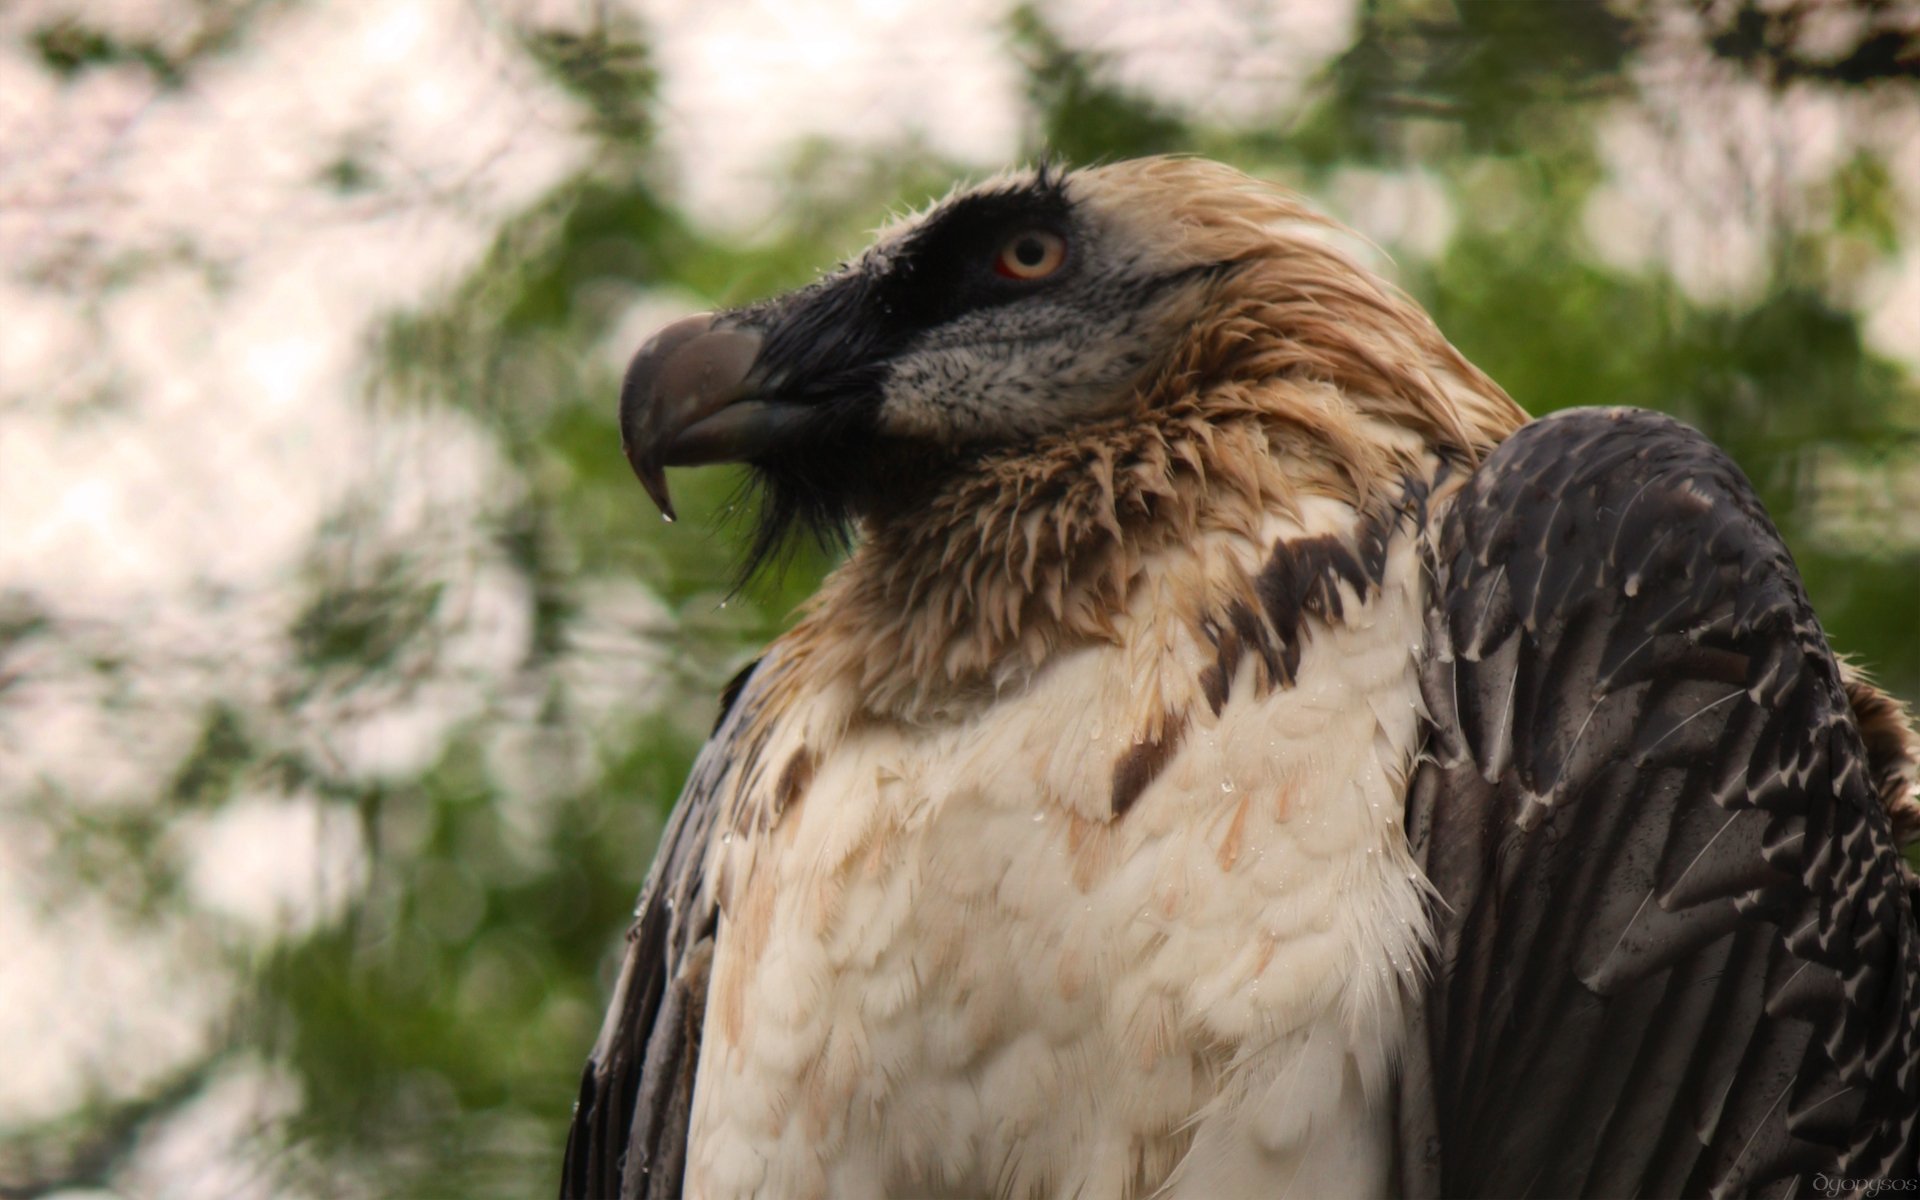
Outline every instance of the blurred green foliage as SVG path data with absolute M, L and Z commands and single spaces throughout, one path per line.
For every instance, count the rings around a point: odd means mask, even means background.
M 372 783 L 346 776 L 288 733 L 312 698 L 401 686 L 448 593 L 405 560 L 319 557 L 291 631 L 302 671 L 261 712 L 211 705 L 195 748 L 162 787 L 151 817 L 112 829 L 72 826 L 75 879 L 103 887 L 127 862 L 154 863 L 166 820 L 222 804 L 244 784 L 310 788 L 356 811 L 373 849 L 371 876 L 342 919 L 260 955 L 222 1053 L 261 1052 L 292 1069 L 304 1093 L 281 1163 L 306 1190 L 399 1197 L 543 1195 L 553 1184 L 569 1107 L 660 822 L 677 793 L 723 679 L 782 627 L 830 563 L 803 548 L 780 574 L 733 594 L 740 480 L 727 468 L 675 479 L 682 523 L 664 528 L 628 474 L 613 421 L 616 371 L 596 350 L 634 299 L 657 290 L 720 306 L 799 284 L 857 248 L 885 209 L 922 203 L 963 171 L 913 146 L 878 161 L 821 141 L 792 161 L 792 208 L 769 234 L 744 245 L 712 235 L 658 186 L 651 140 L 656 77 L 642 29 L 608 27 L 592 34 L 523 32 L 518 46 L 582 102 L 593 166 L 499 230 L 484 263 L 432 309 L 395 317 L 380 345 L 382 405 L 458 404 L 482 422 L 523 489 L 487 534 L 534 596 L 533 647 L 517 684 L 536 742 L 592 761 L 578 786 L 560 782 L 530 825 L 512 779 L 494 768 L 494 704 L 417 777 Z M 1007 16 L 1007 49 L 1025 73 L 1030 155 L 1084 162 L 1158 151 L 1197 150 L 1314 192 L 1349 167 L 1421 167 L 1443 179 L 1463 223 L 1436 259 L 1404 265 L 1400 276 L 1462 349 L 1536 414 L 1571 405 L 1634 403 L 1670 410 L 1701 426 L 1744 464 L 1787 534 L 1834 641 L 1907 696 L 1920 696 L 1920 561 L 1913 544 L 1816 537 L 1813 464 L 1910 462 L 1920 425 L 1913 380 L 1864 351 L 1855 317 L 1823 299 L 1816 253 L 1782 245 L 1765 298 L 1749 306 L 1697 306 L 1665 278 L 1605 268 L 1582 242 L 1583 201 L 1600 176 L 1593 135 L 1601 104 L 1624 95 L 1641 28 L 1601 3 L 1377 2 L 1363 6 L 1356 38 L 1294 109 L 1235 127 L 1197 121 L 1129 90 L 1054 27 L 1043 4 L 1020 5 Z M 582 730 L 558 676 L 594 581 L 641 581 L 662 603 L 659 715 L 595 738 Z M 110 1182 L 121 1144 L 154 1111 L 188 1097 L 204 1070 L 54 1128 L 26 1132 L 35 1176 L 0 1193 L 28 1196 L 58 1185 Z M 1887 165 L 1863 152 L 1838 177 L 1838 228 L 1889 254 L 1899 248 Z M 189 68 L 67 22 L 40 32 L 36 44 L 47 69 L 63 76 L 130 59 L 164 72 Z M 0 623 L 0 647 L 37 636 L 40 617 L 27 610 Z M 370 187 L 365 166 L 345 156 L 318 186 Z M 136 871 L 147 904 L 168 895 L 167 870 Z

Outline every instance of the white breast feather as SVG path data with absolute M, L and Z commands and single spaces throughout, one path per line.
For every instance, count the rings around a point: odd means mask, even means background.
M 1309 501 L 1298 521 L 1273 518 L 1256 541 L 1217 532 L 1151 566 L 1123 624 L 1122 644 L 1074 650 L 966 722 L 927 729 L 848 720 L 849 696 L 821 695 L 785 717 L 766 758 L 777 765 L 804 746 L 819 757 L 808 794 L 769 831 L 715 841 L 709 866 L 723 906 L 694 1106 L 689 1197 L 1076 1196 L 1086 1198 L 1384 1195 L 1390 1158 L 1388 1079 L 1427 930 L 1418 875 L 1401 834 L 1402 800 L 1418 740 L 1416 665 L 1422 636 L 1419 558 L 1405 534 L 1394 542 L 1380 590 L 1365 601 L 1343 585 L 1344 622 L 1310 625 L 1294 685 L 1257 693 L 1248 654 L 1217 717 L 1196 689 L 1213 654 L 1178 608 L 1213 573 L 1256 573 L 1274 542 L 1354 530 L 1351 508 Z M 1110 817 L 1114 764 L 1159 712 L 1191 712 L 1179 749 L 1123 817 Z

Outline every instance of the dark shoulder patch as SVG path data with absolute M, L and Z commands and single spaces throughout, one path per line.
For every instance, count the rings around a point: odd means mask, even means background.
M 1184 712 L 1178 715 L 1169 713 L 1164 716 L 1156 736 L 1138 741 L 1117 761 L 1114 771 L 1110 814 L 1115 819 L 1123 817 L 1149 785 L 1156 779 L 1177 752 L 1186 730 L 1188 719 Z
M 1279 640 L 1289 645 L 1289 675 L 1297 668 L 1298 644 L 1307 617 L 1330 623 L 1344 619 L 1344 605 L 1339 585 L 1345 583 L 1364 601 L 1378 578 L 1370 578 L 1359 556 L 1338 536 L 1327 534 L 1281 542 L 1275 546 L 1267 564 L 1254 581 L 1255 591 Z M 1384 568 L 1384 551 L 1378 561 Z
M 804 796 L 811 785 L 817 765 L 813 754 L 803 746 L 794 752 L 787 762 L 777 781 L 774 794 L 772 819 L 776 821 Z
M 1204 696 L 1213 714 L 1217 717 L 1222 711 L 1230 691 L 1232 680 L 1244 651 L 1237 632 L 1230 625 L 1224 626 L 1210 616 L 1201 620 L 1201 631 L 1215 650 L 1215 661 L 1202 670 L 1199 682 Z
M 1349 540 L 1333 533 L 1279 541 L 1252 583 L 1257 608 L 1241 603 L 1230 604 L 1224 613 L 1201 621 L 1201 632 L 1215 651 L 1214 661 L 1200 672 L 1200 691 L 1216 716 L 1224 709 L 1240 661 L 1250 650 L 1258 655 L 1260 691 L 1294 684 L 1310 618 L 1323 624 L 1337 624 L 1347 619 L 1343 585 L 1364 605 L 1382 585 L 1392 539 L 1403 532 L 1416 533 L 1424 528 L 1430 486 L 1425 480 L 1404 479 L 1397 502 L 1366 512 Z

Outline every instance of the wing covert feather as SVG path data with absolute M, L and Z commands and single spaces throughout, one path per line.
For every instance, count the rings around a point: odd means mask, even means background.
M 1782 542 L 1740 470 L 1698 433 L 1665 416 L 1631 410 L 1584 410 L 1539 420 L 1512 436 L 1461 490 L 1437 528 L 1423 689 L 1433 728 L 1406 815 L 1414 851 L 1439 894 L 1434 979 L 1414 1025 L 1400 1098 L 1401 1171 L 1405 1196 L 1805 1195 L 1811 1176 L 1918 1177 L 1916 1109 L 1920 1109 L 1920 949 L 1911 886 L 1840 673 Z
M 660 1200 L 680 1196 L 717 910 L 704 893 L 705 858 L 721 805 L 721 786 L 739 750 L 741 732 L 755 704 L 741 700 L 759 663 L 748 666 L 727 686 L 715 732 L 700 754 L 664 831 L 627 938 L 627 951 L 606 1019 L 583 1076 L 566 1149 L 560 1193 L 562 1200 Z

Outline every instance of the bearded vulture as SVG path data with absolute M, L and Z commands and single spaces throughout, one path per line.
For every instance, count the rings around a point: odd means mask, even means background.
M 1297 198 L 1205 160 L 1165 158 L 1001 176 L 889 228 L 857 259 L 792 295 L 669 325 L 632 360 L 619 405 L 624 452 L 669 516 L 663 467 L 744 460 L 762 490 L 756 557 L 796 531 L 856 530 L 852 548 L 797 620 L 734 684 L 662 839 L 575 1112 L 561 1194 L 591 1198 L 1166 1197 L 1785 1195 L 1920 1176 L 1920 950 L 1915 878 L 1899 848 L 1920 830 L 1914 735 L 1903 708 L 1833 656 L 1781 539 L 1736 465 L 1681 422 L 1625 407 L 1529 418 L 1406 297 L 1341 254 Z

